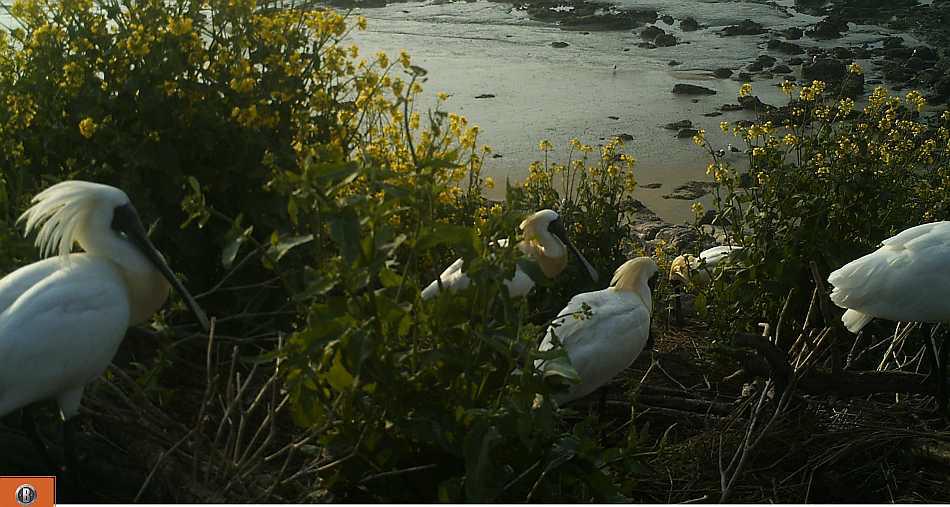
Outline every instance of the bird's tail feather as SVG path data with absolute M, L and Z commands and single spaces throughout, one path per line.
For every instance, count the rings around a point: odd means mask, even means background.
M 870 315 L 849 309 L 842 315 L 842 322 L 849 331 L 856 334 L 874 318 Z

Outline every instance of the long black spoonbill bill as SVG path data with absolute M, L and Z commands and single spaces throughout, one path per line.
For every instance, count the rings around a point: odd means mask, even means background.
M 64 422 L 64 440 L 67 468 L 75 468 L 73 417 L 78 414 L 85 386 L 106 370 L 129 327 L 147 320 L 163 305 L 169 294 L 169 284 L 179 292 L 203 327 L 209 327 L 206 316 L 147 237 L 139 216 L 124 192 L 111 186 L 81 181 L 65 181 L 50 187 L 33 198 L 32 205 L 19 219 L 26 222 L 26 234 L 38 229 L 36 244 L 43 256 L 58 255 L 21 267 L 0 280 L 0 417 L 38 401 L 53 399 L 57 400 Z M 49 456 L 26 409 L 27 431 L 48 460 Z M 83 249 L 84 253 L 71 253 L 75 242 Z
M 534 213 L 523 221 L 519 227 L 522 231 L 523 238 L 517 245 L 522 253 L 537 263 L 544 275 L 552 279 L 558 276 L 567 266 L 568 248 L 578 257 L 593 280 L 597 282 L 598 276 L 596 271 L 569 239 L 559 215 L 554 210 L 546 209 Z M 463 259 L 458 259 L 442 272 L 438 280 L 432 282 L 421 293 L 423 299 L 430 299 L 440 292 L 440 280 L 442 289 L 454 292 L 468 287 L 471 279 L 463 272 Z M 533 288 L 535 284 L 529 275 L 518 266 L 512 279 L 504 281 L 510 297 L 519 297 L 527 295 Z M 498 246 L 504 247 L 508 246 L 507 239 L 497 241 Z
M 652 309 L 652 299 L 650 281 L 658 272 L 657 264 L 649 257 L 639 257 L 626 262 L 615 271 L 610 287 L 603 290 L 579 294 L 573 297 L 548 329 L 546 335 L 539 348 L 540 352 L 550 350 L 554 345 L 553 339 L 555 334 L 565 349 L 572 365 L 581 379 L 580 383 L 572 385 L 568 391 L 555 397 L 556 401 L 561 404 L 583 397 L 605 384 L 633 363 L 643 350 L 649 338 Z M 588 318 L 577 318 L 583 311 L 585 303 L 593 314 Z M 543 370 L 545 366 L 544 360 L 537 360 L 536 365 Z

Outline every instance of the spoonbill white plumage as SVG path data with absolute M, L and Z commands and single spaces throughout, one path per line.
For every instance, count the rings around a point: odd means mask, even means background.
M 911 227 L 883 241 L 880 248 L 843 266 L 829 275 L 828 280 L 833 287 L 830 297 L 835 304 L 848 310 L 842 315 L 842 322 L 849 331 L 856 334 L 874 318 L 900 321 L 937 323 L 950 321 L 950 269 L 946 266 L 950 256 L 950 221 L 941 221 Z M 931 342 L 930 357 L 938 385 L 939 401 L 943 407 L 946 403 L 945 372 L 946 360 L 936 360 L 935 343 Z M 946 338 L 943 345 L 943 355 L 947 353 Z
M 544 339 L 539 347 L 540 351 L 550 350 L 554 346 L 553 337 L 557 336 L 581 380 L 565 393 L 555 396 L 556 401 L 561 404 L 583 397 L 605 384 L 635 361 L 644 348 L 649 338 L 652 309 L 652 297 L 649 283 L 659 270 L 656 264 L 650 257 L 639 257 L 626 262 L 615 271 L 610 287 L 603 290 L 579 294 L 573 297 L 548 329 Z M 593 314 L 584 320 L 574 316 L 582 313 L 585 303 Z M 535 365 L 545 370 L 545 361 L 538 359 Z
M 731 255 L 743 247 L 737 246 L 723 245 L 710 248 L 701 252 L 698 257 L 689 254 L 677 256 L 672 262 L 670 268 L 669 279 L 674 287 L 693 284 L 695 286 L 705 286 L 710 282 L 717 266 L 728 261 Z M 677 322 L 682 322 L 683 317 L 682 302 L 682 290 L 676 289 L 674 311 Z
M 687 284 L 691 282 L 696 285 L 703 285 L 708 284 L 717 266 L 730 257 L 733 252 L 743 248 L 739 246 L 722 245 L 710 248 L 701 252 L 698 257 L 689 254 L 677 256 L 672 262 L 669 277 L 671 281 L 677 281 Z
M 20 268 L 0 279 L 0 417 L 38 401 L 55 398 L 64 420 L 64 445 L 69 469 L 75 464 L 72 418 L 78 414 L 84 387 L 104 372 L 110 363 L 129 326 L 146 321 L 165 303 L 171 285 L 180 293 L 203 327 L 208 328 L 208 319 L 150 241 L 135 209 L 124 192 L 111 186 L 81 181 L 64 181 L 34 196 L 31 207 L 18 219 L 26 222 L 26 234 L 38 229 L 36 243 L 43 257 L 59 254 Z M 30 419 L 28 433 L 49 459 Z M 78 243 L 85 253 L 71 253 L 74 243 Z
M 596 282 L 599 275 L 583 255 L 576 249 L 569 239 L 558 214 L 554 210 L 546 209 L 534 213 L 523 221 L 519 227 L 522 231 L 523 238 L 517 245 L 521 252 L 538 264 L 542 272 L 549 278 L 556 278 L 567 265 L 568 248 L 579 258 L 592 279 Z M 421 293 L 423 299 L 431 299 L 443 289 L 453 292 L 467 288 L 471 279 L 463 272 L 463 259 L 460 258 L 443 271 L 438 280 L 432 282 Z M 512 278 L 504 282 L 511 297 L 519 297 L 527 295 L 533 288 L 536 283 L 518 266 Z M 502 239 L 495 242 L 497 246 L 508 247 L 508 239 Z

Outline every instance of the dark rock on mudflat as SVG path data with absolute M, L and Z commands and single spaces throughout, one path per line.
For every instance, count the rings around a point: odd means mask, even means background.
M 656 232 L 654 239 L 663 241 L 670 245 L 675 251 L 684 251 L 697 250 L 697 246 L 702 244 L 703 238 L 694 227 L 685 225 L 669 225 Z
M 569 44 L 565 42 L 560 41 L 556 41 L 549 44 L 554 48 L 564 48 L 569 46 Z
M 933 49 L 929 47 L 925 46 L 921 46 L 914 48 L 913 56 L 921 59 L 925 61 L 934 61 L 938 60 L 938 56 L 937 52 Z
M 761 62 L 755 61 L 757 62 L 752 62 L 751 64 L 747 65 L 746 69 L 751 72 L 758 72 L 763 70 L 763 66 Z
M 708 112 L 703 114 L 704 117 L 715 117 L 722 116 L 723 113 L 720 111 L 711 111 L 713 112 Z
M 769 55 L 759 55 L 755 61 L 761 63 L 765 67 L 771 66 L 776 62 L 776 58 Z
M 665 34 L 658 35 L 654 40 L 654 44 L 658 47 L 665 47 L 676 46 L 677 40 L 672 34 Z
M 903 46 L 904 42 L 901 37 L 888 37 L 882 40 L 883 48 L 888 49 L 897 48 Z
M 828 58 L 819 58 L 810 64 L 803 65 L 802 70 L 802 78 L 808 81 L 815 80 L 820 80 L 827 83 L 840 81 L 848 74 L 844 63 L 836 59 Z
M 664 30 L 656 26 L 647 26 L 640 31 L 640 36 L 642 39 L 651 41 L 655 39 L 660 35 L 667 34 Z
M 680 21 L 680 27 L 684 32 L 695 31 L 700 28 L 699 23 L 692 17 L 686 17 Z
M 748 72 L 739 72 L 737 76 L 737 80 L 745 82 L 749 82 L 753 81 L 753 76 Z
M 739 111 L 744 109 L 742 105 L 738 104 L 723 104 L 720 108 L 721 111 L 728 112 Z
M 627 133 L 622 133 L 618 135 L 615 137 L 621 140 L 621 141 L 626 142 L 633 141 L 634 137 L 631 135 Z
M 766 29 L 760 24 L 749 19 L 746 19 L 738 24 L 725 27 L 721 32 L 721 35 L 725 36 L 748 35 L 758 35 L 766 32 Z
M 657 189 L 662 187 L 662 183 L 651 183 L 647 184 L 637 185 L 640 187 L 638 188 L 649 189 Z
M 836 59 L 848 61 L 852 60 L 854 56 L 852 51 L 848 48 L 839 46 L 832 49 L 832 54 Z
M 698 134 L 698 130 L 691 128 L 685 128 L 680 130 L 677 134 L 677 138 L 683 139 L 684 138 L 691 138 Z
M 780 33 L 787 39 L 790 40 L 797 40 L 801 39 L 805 32 L 800 28 L 795 27 L 791 27 Z
M 802 47 L 796 44 L 776 39 L 771 39 L 767 45 L 768 49 L 788 54 L 802 54 L 806 51 Z
M 609 114 L 608 119 L 615 120 L 619 120 L 620 118 L 618 116 L 610 115 Z
M 781 64 L 774 67 L 773 66 L 772 72 L 776 74 L 790 74 L 793 72 L 791 68 L 786 65 L 782 64 Z
M 856 98 L 864 93 L 864 89 L 865 79 L 863 74 L 849 74 L 845 78 L 841 86 L 841 94 L 849 97 Z
M 648 49 L 655 49 L 656 47 L 657 46 L 650 42 L 642 42 L 637 44 L 637 47 Z
M 788 59 L 787 63 L 789 64 L 787 65 L 801 65 L 805 62 L 802 58 L 798 57 L 793 57 Z
M 666 199 L 678 199 L 689 200 L 696 199 L 707 194 L 718 185 L 714 182 L 702 181 L 689 181 L 673 189 L 672 193 L 662 196 Z
M 733 72 L 731 69 L 725 68 L 718 68 L 712 73 L 718 78 L 728 78 L 732 76 Z
M 674 122 L 668 123 L 662 127 L 666 129 L 671 130 L 676 130 L 694 127 L 690 119 L 685 119 Z
M 495 98 L 495 95 L 493 94 L 489 94 L 485 93 L 487 94 L 481 94 L 474 97 L 476 99 L 486 99 Z
M 668 62 L 668 66 L 675 67 L 673 66 L 678 66 L 682 64 L 683 63 L 676 60 L 671 60 Z
M 831 16 L 828 17 L 818 22 L 812 29 L 805 32 L 805 34 L 814 39 L 827 39 L 840 38 L 842 32 L 848 31 L 848 24 L 844 19 Z
M 708 88 L 696 85 L 681 83 L 676 83 L 672 89 L 672 93 L 684 95 L 712 95 L 717 93 L 716 91 Z
M 756 96 L 747 95 L 743 97 L 738 97 L 738 101 L 740 105 L 744 109 L 753 111 L 757 113 L 762 113 L 774 110 L 775 107 L 764 103 Z
M 674 21 L 674 18 L 670 15 L 664 15 L 659 18 L 659 19 L 668 25 L 673 25 Z

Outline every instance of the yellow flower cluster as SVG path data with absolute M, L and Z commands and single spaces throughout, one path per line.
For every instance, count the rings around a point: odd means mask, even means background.
M 92 118 L 88 117 L 82 120 L 78 125 L 80 133 L 82 136 L 88 139 L 92 138 L 96 131 L 98 126 L 97 125 Z

